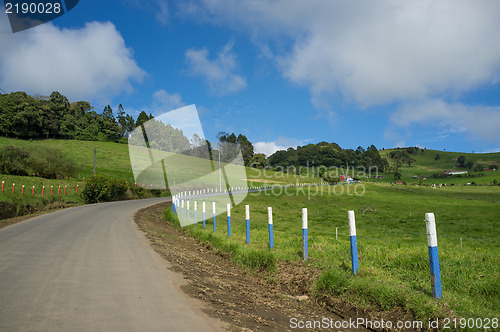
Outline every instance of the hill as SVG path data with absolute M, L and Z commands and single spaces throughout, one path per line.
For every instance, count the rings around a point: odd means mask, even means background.
M 410 166 L 400 159 L 399 171 L 401 174 L 401 180 L 406 181 L 419 182 L 423 177 L 427 178 L 428 183 L 468 183 L 472 182 L 481 183 L 490 183 L 494 180 L 500 181 L 500 153 L 470 153 L 442 151 L 427 149 L 415 149 L 416 153 L 409 153 L 408 156 L 414 159 Z M 398 158 L 391 158 L 391 152 L 393 155 L 400 152 L 404 152 L 406 148 L 390 149 L 378 151 L 382 158 L 386 158 L 393 169 L 398 162 Z M 448 170 L 467 171 L 467 174 L 449 176 L 433 177 Z M 391 172 L 385 172 L 386 180 L 395 180 Z M 462 162 L 464 166 L 470 163 L 471 168 L 461 166 L 458 158 L 463 157 Z M 485 171 L 488 169 L 496 169 L 496 171 Z M 417 175 L 417 179 L 412 178 Z

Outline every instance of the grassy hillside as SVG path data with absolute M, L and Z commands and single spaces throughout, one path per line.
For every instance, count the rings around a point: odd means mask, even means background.
M 400 180 L 413 183 L 419 182 L 422 177 L 427 177 L 427 183 L 445 183 L 449 184 L 454 183 L 456 184 L 473 182 L 480 183 L 490 183 L 495 179 L 500 182 L 500 171 L 487 171 L 478 172 L 470 171 L 465 168 L 459 168 L 457 164 L 457 160 L 459 156 L 465 156 L 466 162 L 470 161 L 476 164 L 481 164 L 486 169 L 494 165 L 497 169 L 500 169 L 500 153 L 470 153 L 452 152 L 432 150 L 425 149 L 422 153 L 421 149 L 417 154 L 409 155 L 416 160 L 412 165 L 402 164 L 400 170 L 402 176 Z M 446 170 L 452 170 L 467 171 L 471 175 L 454 176 L 441 179 L 435 179 L 431 178 L 432 174 L 444 172 Z M 389 158 L 389 153 L 393 151 L 398 151 L 398 149 L 379 150 L 381 157 L 386 157 L 390 164 L 394 165 L 396 160 Z M 392 174 L 387 174 L 386 180 L 394 180 Z M 412 179 L 413 176 L 418 176 L 417 180 Z M 440 156 L 436 160 L 436 155 Z
M 97 151 L 97 173 L 104 174 L 120 178 L 124 178 L 128 181 L 133 181 L 133 174 L 129 154 L 129 149 L 127 144 L 122 144 L 109 142 L 66 140 L 56 140 L 52 139 L 44 140 L 29 140 L 11 139 L 0 136 L 0 147 L 11 145 L 22 147 L 29 147 L 45 146 L 59 149 L 67 156 L 76 161 L 78 168 L 73 177 L 80 178 L 87 177 L 93 174 L 93 155 L 94 147 Z M 254 184 L 261 184 L 267 182 L 318 182 L 318 179 L 307 177 L 291 175 L 283 175 L 280 173 L 249 168 L 245 168 L 247 175 L 247 179 L 258 179 Z

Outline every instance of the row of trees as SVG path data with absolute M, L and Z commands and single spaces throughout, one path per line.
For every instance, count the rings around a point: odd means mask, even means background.
M 342 149 L 338 144 L 334 143 L 321 142 L 316 144 L 310 144 L 300 147 L 277 151 L 268 158 L 268 162 L 270 166 L 275 167 L 279 166 L 284 167 L 309 167 L 314 166 L 337 167 L 344 167 L 348 165 L 351 167 L 357 167 L 361 166 L 367 169 L 374 166 L 383 171 L 387 169 L 389 165 L 386 159 L 382 159 L 376 147 L 372 145 L 365 149 L 360 146 L 356 150 L 350 149 Z
M 89 102 L 81 101 L 70 104 L 66 97 L 56 91 L 48 97 L 32 97 L 23 92 L 16 92 L 0 95 L 0 134 L 9 137 L 26 138 L 54 138 L 88 140 L 112 141 L 117 142 L 126 141 L 125 137 L 136 127 L 153 117 L 142 111 L 136 120 L 130 115 L 126 114 L 122 106 L 119 106 L 115 117 L 112 109 L 108 104 L 101 113 L 95 111 Z

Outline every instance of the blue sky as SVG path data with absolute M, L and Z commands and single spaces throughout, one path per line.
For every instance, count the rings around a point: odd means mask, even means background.
M 142 110 L 154 114 L 196 103 L 207 139 L 214 140 L 219 131 L 241 133 L 254 143 L 257 152 L 271 153 L 277 149 L 322 141 L 335 142 L 346 149 L 374 144 L 378 149 L 399 146 L 417 146 L 448 151 L 487 152 L 500 151 L 500 26 L 498 1 L 397 1 L 209 0 L 191 1 L 151 0 L 110 0 L 104 1 L 82 0 L 71 12 L 49 23 L 13 35 L 6 14 L 0 14 L 0 88 L 8 92 L 23 90 L 31 94 L 48 95 L 56 89 L 73 101 L 89 100 L 99 113 L 107 103 L 115 109 L 121 103 L 127 112 L 135 116 Z

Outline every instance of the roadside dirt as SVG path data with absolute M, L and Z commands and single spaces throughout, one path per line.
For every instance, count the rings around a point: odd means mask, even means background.
M 358 310 L 339 299 L 331 297 L 314 299 L 311 290 L 311 282 L 319 273 L 313 269 L 305 268 L 299 261 L 295 264 L 279 263 L 274 273 L 258 272 L 235 265 L 227 254 L 217 252 L 207 243 L 200 243 L 179 228 L 163 220 L 163 211 L 171 203 L 163 203 L 139 211 L 135 216 L 135 220 L 141 230 L 145 232 L 155 250 L 171 263 L 171 269 L 182 274 L 189 284 L 182 288 L 185 293 L 195 298 L 201 299 L 206 305 L 206 313 L 229 323 L 231 331 L 289 331 L 298 330 L 291 325 L 291 318 L 304 321 L 317 321 L 326 318 L 334 321 L 347 321 L 359 318 L 368 318 L 372 320 L 389 319 L 393 321 L 411 319 L 401 309 L 390 312 L 367 312 Z M 354 331 L 370 331 L 371 329 L 333 329 L 325 330 Z

